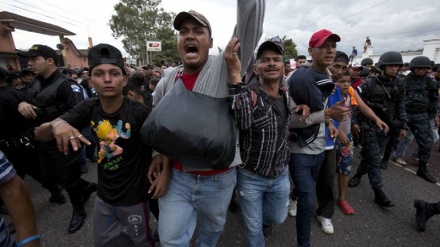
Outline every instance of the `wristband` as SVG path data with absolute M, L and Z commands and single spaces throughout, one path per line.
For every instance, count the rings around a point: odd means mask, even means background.
M 29 243 L 30 242 L 40 239 L 40 236 L 39 235 L 35 235 L 30 237 L 29 237 L 23 240 L 17 244 L 17 247 L 21 247 Z
M 54 131 L 55 127 L 56 127 L 60 124 L 65 123 L 67 122 L 63 120 L 61 120 L 57 122 L 52 126 L 52 134 Z

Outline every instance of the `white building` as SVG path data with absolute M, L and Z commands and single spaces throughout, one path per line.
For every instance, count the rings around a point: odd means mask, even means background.
M 423 40 L 424 44 L 423 51 L 417 52 L 405 52 L 401 53 L 401 54 L 403 58 L 403 62 L 410 62 L 414 57 L 419 56 L 425 56 L 436 63 L 440 63 L 440 39 L 431 39 L 429 40 Z M 365 58 L 371 58 L 375 64 L 376 63 L 377 63 L 381 55 L 382 54 L 373 54 L 373 48 L 375 47 L 368 47 L 366 53 L 362 53 L 362 54 L 355 57 L 353 61 L 355 62 L 359 62 L 359 63 Z

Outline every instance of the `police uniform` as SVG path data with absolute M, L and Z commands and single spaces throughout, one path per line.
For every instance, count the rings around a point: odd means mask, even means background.
M 25 175 L 28 174 L 37 181 L 42 183 L 38 159 L 38 153 L 34 139 L 32 126 L 33 122 L 23 117 L 17 110 L 19 103 L 25 100 L 25 94 L 12 88 L 5 86 L 0 86 L 0 119 L 3 119 L 0 122 L 0 149 L 6 154 L 16 170 L 19 176 L 24 179 Z
M 56 140 L 49 142 L 41 142 L 39 151 L 40 155 L 41 170 L 44 186 L 55 190 L 58 183 L 62 184 L 65 189 L 68 193 L 73 209 L 72 221 L 69 227 L 69 233 L 74 233 L 81 227 L 85 217 L 84 204 L 89 198 L 91 193 L 96 191 L 96 184 L 87 181 L 81 178 L 80 163 L 81 152 L 76 152 L 71 148 L 68 154 L 66 155 L 58 150 Z M 47 78 L 38 77 L 37 80 L 27 92 L 27 100 L 33 105 L 37 107 L 37 124 L 51 121 L 68 111 L 84 99 L 82 90 L 74 80 L 66 77 L 57 69 Z
M 381 77 L 374 76 L 366 79 L 363 83 L 359 85 L 357 89 L 358 93 L 375 114 L 390 127 L 390 133 L 396 133 L 401 129 L 407 129 L 407 119 L 405 111 L 405 103 L 402 89 L 399 85 L 399 81 L 395 78 L 391 81 Z M 362 147 L 361 156 L 362 156 L 361 163 L 355 176 L 361 176 L 368 172 L 369 179 L 376 196 L 375 201 L 380 205 L 386 207 L 391 207 L 395 205 L 387 199 L 381 190 L 383 186 L 380 169 L 381 155 L 381 151 L 385 146 L 388 140 L 388 136 L 372 121 L 361 114 L 358 114 L 356 122 L 360 125 L 362 137 L 361 140 Z
M 419 156 L 419 168 L 416 174 L 429 182 L 435 183 L 436 181 L 428 172 L 426 168 L 430 155 L 430 151 L 433 144 L 432 130 L 431 129 L 430 121 L 435 115 L 439 115 L 438 92 L 439 87 L 437 82 L 433 79 L 427 76 L 420 78 L 415 77 L 412 72 L 405 78 L 406 104 L 405 109 L 408 116 L 408 126 L 411 130 L 418 145 L 419 149 L 418 158 Z

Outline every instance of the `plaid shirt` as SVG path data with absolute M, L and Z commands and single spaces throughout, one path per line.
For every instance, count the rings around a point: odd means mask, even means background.
M 278 128 L 277 108 L 272 105 L 270 97 L 261 89 L 258 80 L 254 79 L 248 86 L 243 83 L 235 85 L 229 84 L 229 93 L 236 123 L 239 130 L 240 150 L 243 165 L 248 165 L 252 167 L 256 173 L 269 177 L 276 177 L 283 172 L 289 159 L 288 138 L 288 126 L 290 121 L 289 98 L 284 90 L 280 90 L 280 93 L 286 100 L 287 117 L 281 131 Z M 257 102 L 253 102 L 251 90 L 255 91 L 257 96 L 256 99 Z

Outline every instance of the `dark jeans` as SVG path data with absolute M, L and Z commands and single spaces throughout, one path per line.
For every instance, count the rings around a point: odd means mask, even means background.
M 411 130 L 418 145 L 419 149 L 418 158 L 419 156 L 419 164 L 425 165 L 428 163 L 430 156 L 430 151 L 433 144 L 433 138 L 431 130 L 430 119 L 427 112 L 422 114 L 408 114 L 408 126 Z
M 90 141 L 91 145 L 85 145 L 86 149 L 86 157 L 91 157 L 96 155 L 96 151 L 97 145 L 95 138 L 93 137 L 91 127 L 87 127 L 82 130 L 82 135 L 88 139 Z
M 385 146 L 388 139 L 384 132 L 374 125 L 368 128 L 362 128 L 361 132 L 362 134 L 362 140 L 361 163 L 357 171 L 358 173 L 362 174 L 368 173 L 369 180 L 371 185 L 373 189 L 381 189 L 383 186 L 381 175 L 380 165 L 381 159 L 381 151 Z
M 5 154 L 13 165 L 16 170 L 18 175 L 23 179 L 28 175 L 38 182 L 42 183 L 40 168 L 39 155 L 39 148 L 37 147 L 30 148 L 22 146 L 15 146 L 10 148 L 6 147 L 0 147 Z
M 89 183 L 84 180 L 80 179 L 81 175 L 80 166 L 80 159 L 81 150 L 76 151 L 76 152 L 70 149 L 68 154 L 66 155 L 58 150 L 55 142 L 42 142 L 40 145 L 40 153 L 39 153 L 43 186 L 49 189 L 55 188 L 60 183 L 64 189 L 65 188 L 68 193 L 72 205 L 83 205 L 82 189 L 84 185 Z
M 334 213 L 335 204 L 334 181 L 336 174 L 336 150 L 334 147 L 333 149 L 325 151 L 324 159 L 321 166 L 316 183 L 316 193 L 318 204 L 317 214 L 325 217 L 331 219 Z
M 293 192 L 294 195 L 298 197 L 296 222 L 297 232 L 297 242 L 299 246 L 310 246 L 310 236 L 312 216 L 315 209 L 315 182 L 318 176 L 319 170 L 324 158 L 324 151 L 322 153 L 315 155 L 296 153 L 291 153 L 290 157 L 289 166 L 290 173 L 295 185 Z

